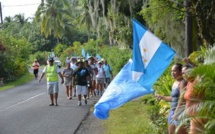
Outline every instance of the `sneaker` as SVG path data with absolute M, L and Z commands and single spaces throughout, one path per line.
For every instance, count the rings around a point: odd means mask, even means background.
M 97 96 L 99 95 L 99 91 L 97 90 L 95 91 Z
M 87 105 L 87 100 L 84 100 L 85 105 Z
M 73 97 L 76 97 L 76 94 L 74 94 Z
M 78 106 L 81 106 L 83 104 L 80 102 L 78 102 Z
M 101 97 L 103 93 L 101 92 L 99 92 L 99 94 Z

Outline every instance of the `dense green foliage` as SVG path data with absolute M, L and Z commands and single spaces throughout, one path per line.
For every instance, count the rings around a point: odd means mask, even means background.
M 70 57 L 75 55 L 80 56 L 82 48 L 93 57 L 97 54 L 106 59 L 113 69 L 114 76 L 132 56 L 131 47 L 132 49 L 132 18 L 135 18 L 146 26 L 150 30 L 172 47 L 180 58 L 184 56 L 186 52 L 186 46 L 184 45 L 185 35 L 185 26 L 186 8 L 184 5 L 184 0 L 95 0 L 42 0 L 35 16 L 31 19 L 26 19 L 24 15 L 18 14 L 12 17 L 5 17 L 3 26 L 1 24 L 0 37 L 0 78 L 3 77 L 6 82 L 15 80 L 26 73 L 31 65 L 34 59 L 38 59 L 41 64 L 45 64 L 48 56 L 50 52 L 54 52 L 59 57 L 64 65 L 66 57 Z M 214 126 L 214 93 L 213 89 L 214 81 L 214 65 L 202 65 L 205 56 L 211 58 L 205 58 L 205 63 L 211 62 L 214 52 L 205 54 L 209 47 L 215 43 L 215 24 L 214 10 L 215 4 L 214 0 L 191 0 L 190 10 L 192 22 L 192 34 L 193 40 L 191 45 L 194 51 L 189 57 L 200 66 L 193 71 L 199 75 L 204 84 L 200 84 L 198 89 L 206 89 L 205 99 L 207 100 L 202 105 L 202 111 L 207 117 L 211 119 L 207 125 L 207 130 L 209 134 Z M 166 132 L 166 117 L 169 106 L 165 101 L 156 102 L 152 96 L 144 100 L 150 100 L 150 102 L 155 108 L 151 116 L 152 121 L 151 125 L 156 132 Z M 153 87 L 158 94 L 169 95 L 171 90 L 171 86 L 173 81 L 170 74 L 170 69 L 169 67 Z M 205 107 L 210 107 L 210 111 L 204 111 Z
M 30 51 L 29 52 L 30 44 L 25 38 L 17 39 L 11 36 L 5 36 L 1 31 L 0 36 L 0 44 L 4 44 L 4 46 L 6 49 L 6 50 L 0 53 L 0 62 L 1 78 L 3 77 L 5 81 L 6 82 L 14 80 L 25 74 L 28 70 L 27 66 L 26 61 L 29 57 Z

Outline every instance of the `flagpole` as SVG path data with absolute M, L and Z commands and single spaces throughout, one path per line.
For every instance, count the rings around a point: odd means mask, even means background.
M 97 48 L 98 44 L 96 42 L 96 55 L 97 53 Z

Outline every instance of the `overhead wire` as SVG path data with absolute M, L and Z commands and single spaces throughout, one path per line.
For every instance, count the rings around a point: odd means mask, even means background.
M 27 4 L 17 5 L 3 5 L 3 9 L 5 7 L 15 7 L 28 6 L 39 5 L 41 3 L 35 3 L 31 4 Z

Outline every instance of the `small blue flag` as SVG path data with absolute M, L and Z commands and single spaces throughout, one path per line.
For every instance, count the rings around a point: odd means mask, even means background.
M 86 58 L 86 60 L 89 59 L 90 56 L 88 52 L 87 53 L 85 60 Z
M 99 61 L 103 58 L 97 53 L 96 56 Z
M 77 57 L 76 53 L 73 53 L 73 57 Z
M 85 56 L 85 51 L 83 47 L 82 48 L 82 55 L 85 59 L 86 54 Z

